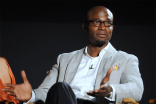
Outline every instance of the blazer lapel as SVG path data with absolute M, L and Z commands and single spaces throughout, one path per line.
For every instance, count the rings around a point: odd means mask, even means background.
M 116 53 L 117 52 L 115 48 L 110 44 L 109 48 L 108 49 L 104 55 L 101 61 L 97 74 L 95 84 L 95 89 L 99 89 L 100 88 L 100 84 L 102 80 L 100 80 L 104 78 L 101 78 L 105 75 L 104 74 L 106 75 L 108 69 L 104 68 L 108 66 L 108 65 L 104 64 L 106 63 L 106 59 L 110 57 Z
M 83 56 L 83 53 L 85 48 L 82 49 L 75 54 L 69 63 L 66 70 L 65 79 L 64 81 L 70 84 L 73 80 L 78 68 L 80 63 Z

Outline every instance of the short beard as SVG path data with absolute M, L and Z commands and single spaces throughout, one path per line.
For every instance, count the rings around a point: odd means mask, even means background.
M 97 40 L 95 44 L 95 46 L 100 47 L 101 47 L 105 44 L 107 43 L 105 41 L 101 41 Z

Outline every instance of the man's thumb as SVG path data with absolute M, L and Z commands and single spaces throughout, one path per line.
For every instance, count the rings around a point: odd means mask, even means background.
M 101 83 L 101 85 L 105 84 L 109 81 L 110 75 L 113 70 L 111 67 L 107 72 L 106 76 L 104 77 Z
M 21 73 L 22 79 L 23 77 L 23 82 L 25 83 L 29 83 L 29 82 L 27 78 L 26 74 L 24 70 L 22 70 Z

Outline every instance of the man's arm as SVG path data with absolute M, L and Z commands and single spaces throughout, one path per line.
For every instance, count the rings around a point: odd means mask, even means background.
M 5 84 L 6 87 L 10 87 L 9 88 L 5 88 L 1 90 L 7 92 L 8 92 L 9 95 L 15 96 L 15 100 L 16 99 L 20 101 L 24 101 L 26 104 L 28 100 L 29 101 L 30 101 L 31 103 L 30 98 L 31 100 L 37 102 L 35 101 L 40 100 L 45 101 L 47 94 L 48 91 L 52 85 L 56 82 L 58 74 L 58 67 L 59 59 L 60 55 L 59 55 L 57 60 L 57 64 L 56 64 L 52 67 L 52 71 L 51 69 L 50 72 L 44 80 L 42 84 L 38 87 L 40 88 L 34 90 L 35 94 L 35 99 L 32 99 L 32 88 L 26 76 L 25 71 L 21 71 L 21 75 L 23 79 L 24 83 L 19 84 L 15 85 L 11 84 Z
M 31 93 L 32 89 L 31 85 L 28 80 L 27 78 L 24 70 L 22 70 L 21 73 L 21 75 L 23 79 L 23 83 L 19 84 L 13 84 L 7 83 L 3 84 L 8 88 L 3 88 L 2 91 L 4 91 L 8 93 L 9 95 L 14 96 L 16 96 L 14 98 L 15 100 L 24 101 L 28 101 L 31 97 Z
M 52 85 L 56 83 L 58 77 L 58 73 L 59 61 L 61 55 L 59 55 L 57 59 L 57 64 L 56 64 L 52 67 L 52 71 L 51 69 L 48 75 L 47 75 L 43 82 L 38 88 L 34 90 L 35 94 L 35 103 L 37 100 L 41 100 L 45 102 L 47 95 L 47 94 L 49 90 L 52 86 Z
M 57 69 L 53 67 L 52 70 L 51 69 L 49 75 L 47 75 L 43 82 L 38 88 L 34 90 L 35 94 L 35 103 L 37 100 L 41 100 L 45 102 L 47 95 L 48 92 L 52 85 L 56 83 L 57 78 L 58 74 L 58 70 Z
M 138 66 L 138 61 L 137 57 L 136 57 L 132 55 L 127 62 L 124 68 L 123 68 L 124 70 L 121 76 L 120 82 L 122 83 L 118 84 L 109 84 L 114 87 L 116 96 L 117 103 L 119 101 L 121 101 L 125 98 L 131 98 L 136 100 L 137 101 L 141 100 L 142 95 L 143 91 L 143 81 L 142 81 Z M 91 90 L 88 94 L 92 96 L 102 96 L 100 95 L 107 97 L 108 93 L 112 90 L 108 90 L 110 89 L 110 86 L 109 86 L 102 88 L 102 87 L 101 85 L 99 90 L 92 91 Z M 112 68 L 110 68 L 107 73 L 106 77 L 104 78 L 102 82 L 104 83 L 102 84 L 104 84 L 109 81 L 110 73 L 111 75 L 112 70 L 109 70 Z
M 116 71 L 118 69 L 114 69 L 117 67 L 112 67 L 114 68 L 111 68 L 108 70 L 106 75 L 101 82 L 100 87 L 101 88 L 93 91 L 89 91 L 87 94 L 95 97 L 99 97 L 102 96 L 111 101 L 115 101 L 115 88 L 114 87 L 109 85 L 108 83 L 110 76 L 110 75 L 112 71 Z M 112 93 L 112 94 L 109 93 L 113 92 Z
M 120 83 L 121 84 L 112 84 L 111 83 L 112 87 L 113 85 L 116 91 L 116 98 L 117 102 L 120 101 L 121 101 L 125 98 L 131 98 L 137 100 L 135 101 L 140 101 L 143 93 L 144 88 L 143 87 L 143 83 L 139 70 L 138 64 L 138 60 L 136 56 L 131 55 L 131 56 L 128 60 L 124 68 L 124 70 L 121 76 Z
M 26 102 L 23 103 L 25 104 L 38 101 L 39 100 L 41 100 L 45 102 L 47 95 L 48 92 L 51 87 L 56 81 L 57 76 L 58 74 L 57 65 L 58 64 L 54 65 L 46 77 L 43 82 L 39 87 L 39 88 L 36 89 L 32 91 L 32 95 L 30 100 Z M 52 83 L 49 83 L 50 82 Z

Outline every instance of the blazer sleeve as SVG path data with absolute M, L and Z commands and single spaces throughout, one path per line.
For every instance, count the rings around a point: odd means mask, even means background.
M 137 100 L 135 101 L 140 101 L 143 93 L 144 87 L 143 88 L 143 83 L 140 72 L 139 71 L 138 62 L 138 58 L 136 56 L 132 55 L 131 55 L 126 64 L 124 68 L 124 70 L 121 76 L 120 83 L 121 84 L 110 84 L 114 86 L 116 93 L 115 91 L 116 95 L 116 102 L 122 101 L 125 98 L 131 98 Z
M 56 83 L 58 75 L 59 64 L 59 60 L 61 56 L 60 54 L 57 59 L 57 64 L 53 65 L 53 66 L 49 73 L 46 77 L 42 83 L 38 88 L 34 90 L 35 94 L 35 102 L 39 100 L 41 100 L 45 102 L 47 94 L 52 85 Z

